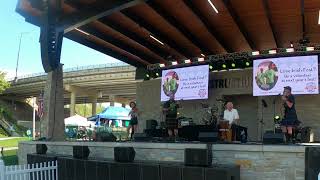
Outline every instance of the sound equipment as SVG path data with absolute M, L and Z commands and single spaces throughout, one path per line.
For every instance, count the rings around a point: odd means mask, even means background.
M 205 180 L 205 175 L 204 170 L 206 170 L 202 167 L 184 167 L 182 173 L 182 179 L 185 180 Z
M 135 157 L 135 151 L 133 147 L 114 147 L 114 160 L 118 162 L 133 162 Z
M 124 169 L 124 175 L 125 179 L 123 180 L 140 180 L 141 178 L 141 173 L 140 166 L 139 164 L 129 163 L 125 163 L 127 164 L 122 164 L 122 165 Z
M 145 133 L 135 133 L 133 137 L 133 140 L 137 142 L 142 142 L 151 141 L 152 139 L 153 138 Z
M 47 150 L 47 148 L 46 144 L 36 144 L 36 153 L 39 154 L 46 154 Z
M 90 150 L 89 150 L 88 146 L 73 146 L 73 157 L 79 159 L 84 159 L 88 158 L 89 154 L 90 154 Z
M 239 166 L 227 165 L 215 165 L 209 168 L 205 168 L 205 179 L 207 180 L 211 179 L 224 180 L 240 180 L 240 168 Z
M 200 142 L 216 142 L 218 139 L 218 132 L 199 132 L 199 134 L 198 138 Z
M 98 142 L 115 142 L 117 138 L 111 133 L 109 132 L 105 132 L 106 131 L 102 132 L 98 132 L 96 135 L 96 138 Z
M 124 180 L 124 169 L 123 165 L 122 165 L 119 163 L 110 163 L 110 173 L 109 180 Z M 102 178 L 104 177 L 99 177 Z
M 266 144 L 280 144 L 285 142 L 285 138 L 283 133 L 276 133 L 270 132 L 266 132 L 265 134 L 264 132 L 263 139 L 263 143 Z
M 155 120 L 146 120 L 146 129 L 156 129 L 156 128 L 158 124 L 159 123 Z
M 314 180 L 318 179 L 318 175 L 320 172 L 320 147 L 306 147 L 305 152 L 305 180 Z
M 310 134 L 311 128 L 309 127 L 305 127 L 301 129 L 301 142 L 305 143 L 309 143 L 310 141 Z
M 97 161 L 89 160 L 85 162 L 85 179 L 88 180 L 97 180 L 102 176 L 98 176 L 97 171 L 98 166 L 98 162 Z M 100 167 L 100 164 L 99 165 Z
M 141 172 L 141 180 L 160 180 L 160 175 L 159 177 L 160 171 L 160 166 L 157 164 L 148 164 L 142 163 L 144 164 L 140 164 Z
M 212 149 L 210 147 L 209 145 L 207 149 L 196 149 L 186 148 L 185 151 L 184 161 L 186 166 L 210 166 L 212 163 Z
M 145 76 L 147 73 L 148 72 L 146 68 L 141 67 L 137 67 L 136 70 L 135 76 L 135 80 L 141 80 L 142 78 L 142 81 L 145 77 Z
M 160 172 L 161 176 L 161 180 L 181 180 L 181 173 L 182 167 L 178 165 L 172 165 L 162 164 L 164 165 L 160 165 L 161 173 Z

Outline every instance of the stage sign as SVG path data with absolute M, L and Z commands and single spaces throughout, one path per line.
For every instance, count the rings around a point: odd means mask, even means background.
M 253 96 L 260 96 L 277 95 L 282 94 L 284 86 L 291 86 L 293 94 L 319 94 L 318 64 L 318 55 L 313 55 L 311 56 L 301 56 L 287 57 L 273 58 L 254 60 L 253 65 Z
M 174 95 L 176 100 L 181 100 L 204 99 L 208 99 L 208 92 L 209 70 L 209 65 L 201 65 L 199 66 L 195 66 L 183 68 L 171 69 L 162 71 L 161 94 L 161 101 L 167 101 L 171 95 Z

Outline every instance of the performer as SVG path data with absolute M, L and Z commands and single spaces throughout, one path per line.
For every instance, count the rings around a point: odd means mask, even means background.
M 129 126 L 127 130 L 128 132 L 128 136 L 129 134 L 132 140 L 132 138 L 135 132 L 137 132 L 138 118 L 139 111 L 137 107 L 136 108 L 136 103 L 134 102 L 130 102 L 131 112 L 130 110 L 129 115 L 131 118 Z M 131 129 L 131 133 L 130 135 L 130 131 Z
M 285 86 L 284 89 L 283 95 L 282 97 L 284 109 L 284 117 L 282 121 L 281 122 L 281 128 L 283 133 L 285 133 L 287 142 L 292 142 L 292 131 L 293 127 L 299 124 L 299 123 L 296 112 L 295 105 L 295 99 L 291 92 L 291 87 L 289 86 Z
M 230 127 L 230 129 L 232 124 L 237 124 L 235 125 L 239 124 L 239 115 L 237 110 L 233 108 L 233 103 L 231 102 L 227 102 L 226 106 L 226 110 L 224 112 L 224 116 L 223 118 L 224 120 L 229 122 Z
M 170 94 L 170 99 L 164 103 L 163 108 L 163 113 L 164 113 L 166 117 L 165 121 L 169 137 L 173 137 L 173 132 L 175 137 L 179 136 L 178 135 L 178 128 L 177 111 L 180 106 L 179 105 L 175 100 L 174 98 L 174 94 L 172 94 L 171 96 Z

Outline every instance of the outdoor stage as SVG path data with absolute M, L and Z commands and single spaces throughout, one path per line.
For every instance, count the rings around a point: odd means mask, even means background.
M 272 145 L 252 144 L 249 143 L 245 144 L 212 144 L 213 164 L 241 165 L 241 180 L 264 180 L 271 179 L 275 180 L 279 179 L 284 180 L 300 180 L 304 179 L 305 173 L 305 145 Z M 18 155 L 20 164 L 27 164 L 27 154 L 34 153 L 36 152 L 36 144 L 47 144 L 48 148 L 47 154 L 71 155 L 72 157 L 73 151 L 72 146 L 79 145 L 88 146 L 90 150 L 89 158 L 100 159 L 113 159 L 114 155 L 113 147 L 126 147 L 130 146 L 135 148 L 136 153 L 135 160 L 142 161 L 144 160 L 161 162 L 165 161 L 174 162 L 184 162 L 184 149 L 189 148 L 198 148 L 203 149 L 207 147 L 207 144 L 199 143 L 162 143 L 140 142 L 64 142 L 47 142 L 33 141 L 31 142 L 21 142 L 19 145 L 19 150 Z

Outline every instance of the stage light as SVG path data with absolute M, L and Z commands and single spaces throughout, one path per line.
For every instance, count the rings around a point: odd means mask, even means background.
M 306 51 L 314 51 L 314 47 L 306 47 Z
M 145 77 L 150 78 L 150 75 L 148 74 L 145 75 L 147 76 Z
M 290 47 L 293 48 L 293 46 L 294 46 L 292 41 L 290 41 Z
M 183 61 L 187 64 L 191 63 L 191 60 L 190 59 L 186 59 L 188 60 Z
M 217 14 L 218 14 L 218 10 L 217 9 L 211 1 L 212 0 L 208 0 L 208 2 Z
M 222 65 L 223 70 L 224 69 L 228 68 L 227 67 L 227 66 L 224 62 Z
M 204 57 L 205 57 L 205 55 L 201 53 L 201 56 Z
M 198 58 L 198 62 L 203 62 L 204 60 L 204 58 Z
M 150 36 L 149 34 L 150 38 L 154 39 L 156 41 L 162 45 L 163 45 L 165 44 L 150 34 Z
M 233 68 L 237 67 L 236 66 L 236 65 L 233 61 L 231 64 L 232 69 Z
M 319 26 L 320 24 L 320 10 L 319 10 L 318 23 Z
M 213 70 L 213 66 L 211 65 L 209 65 L 209 69 L 212 70 Z
M 161 75 L 157 72 L 155 73 L 156 77 L 159 77 Z
M 269 54 L 276 54 L 278 52 L 275 50 L 269 50 L 269 52 L 268 50 Z
M 287 53 L 292 52 L 294 52 L 294 48 L 287 48 L 286 51 Z
M 253 56 L 260 55 L 260 52 L 258 51 L 253 51 L 252 54 Z
M 83 34 L 87 35 L 88 37 L 90 34 L 80 29 L 76 28 L 74 29 L 82 33 Z
M 165 67 L 165 64 L 159 64 L 159 68 L 160 66 L 161 68 Z
M 173 65 L 177 65 L 179 63 L 177 61 L 173 61 L 172 64 Z

